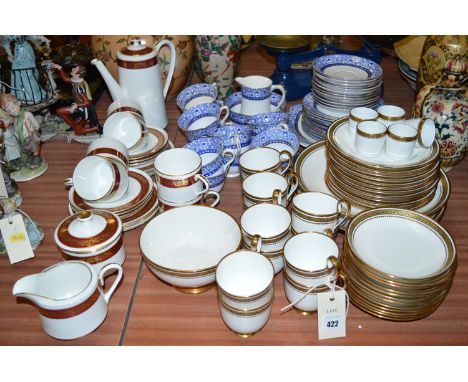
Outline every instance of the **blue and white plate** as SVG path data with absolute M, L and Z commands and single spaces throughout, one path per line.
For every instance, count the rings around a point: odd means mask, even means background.
M 327 55 L 317 58 L 314 62 L 313 67 L 314 73 L 343 82 L 362 81 L 378 79 L 382 76 L 382 68 L 376 63 L 368 59 L 353 55 L 339 54 Z

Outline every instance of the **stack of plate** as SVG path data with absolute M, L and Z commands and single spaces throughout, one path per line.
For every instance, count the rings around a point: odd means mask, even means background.
M 154 176 L 155 172 L 153 164 L 156 156 L 161 152 L 167 149 L 171 144 L 166 133 L 163 129 L 155 128 L 147 128 L 148 139 L 147 144 L 142 148 L 135 151 L 129 150 L 129 164 L 130 168 L 139 169 L 146 172 L 149 176 Z
M 336 54 L 320 57 L 314 61 L 313 69 L 312 92 L 304 97 L 303 106 L 303 130 L 309 137 L 317 139 L 324 139 L 328 127 L 337 119 L 348 115 L 350 110 L 356 107 L 366 107 L 375 108 L 381 105 L 382 71 L 381 67 L 373 61 L 357 56 Z
M 366 211 L 356 216 L 350 223 L 346 233 L 344 250 L 340 258 L 340 264 L 347 278 L 347 292 L 352 303 L 360 309 L 377 317 L 394 321 L 410 321 L 420 319 L 433 313 L 442 302 L 450 290 L 457 266 L 456 248 L 453 240 L 447 231 L 432 219 L 418 213 L 402 209 L 386 209 L 382 208 Z
M 411 69 L 404 61 L 400 60 L 398 62 L 398 68 L 403 78 L 410 86 L 413 90 L 416 90 L 416 85 L 418 72 Z
M 347 119 L 343 118 L 332 124 L 328 130 L 326 139 L 327 151 L 327 169 L 325 179 L 328 188 L 336 195 L 362 208 L 393 207 L 416 209 L 425 205 L 434 198 L 440 175 L 440 163 L 438 158 L 439 146 L 436 140 L 430 148 L 416 147 L 410 158 L 400 161 L 390 158 L 384 151 L 374 158 L 365 158 L 356 150 L 354 142 L 348 133 L 348 124 Z
M 299 184 L 298 188 L 301 192 L 314 191 L 325 193 L 331 195 L 336 196 L 328 187 L 325 181 L 325 177 L 328 165 L 328 159 L 326 153 L 325 141 L 320 141 L 309 146 L 299 154 L 294 166 L 294 171 L 297 175 L 299 180 Z M 438 221 L 442 220 L 450 195 L 451 191 L 449 179 L 442 169 L 440 172 L 440 179 L 437 185 L 435 193 L 431 201 L 419 208 L 415 209 L 417 212 L 422 213 Z M 351 213 L 353 217 L 367 208 L 363 208 L 351 203 Z
M 155 216 L 159 211 L 156 185 L 153 182 L 148 174 L 143 171 L 136 169 L 129 169 L 128 173 L 129 177 L 129 184 L 127 192 L 121 199 L 115 202 L 95 201 L 85 201 L 75 192 L 74 187 L 71 187 L 69 193 L 69 209 L 71 214 L 84 210 L 95 209 L 99 209 L 109 211 L 114 213 L 121 218 L 123 225 L 123 230 L 126 231 L 136 228 L 144 224 Z

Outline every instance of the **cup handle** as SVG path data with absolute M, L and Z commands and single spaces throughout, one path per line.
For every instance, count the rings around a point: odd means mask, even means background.
M 335 232 L 329 228 L 326 228 L 323 232 L 324 234 L 332 239 L 334 239 L 335 235 Z
M 174 147 L 175 147 L 173 142 L 170 140 L 168 140 L 168 147 L 169 145 L 170 149 L 174 149 Z
M 214 200 L 209 207 L 215 207 L 219 204 L 220 200 L 220 195 L 218 192 L 214 191 L 210 190 L 212 191 L 208 191 L 203 197 L 203 204 L 206 205 L 205 202 L 208 196 L 214 196 Z
M 280 160 L 283 164 L 282 166 L 284 167 L 282 171 L 279 173 L 283 176 L 290 167 L 292 163 L 292 155 L 286 150 L 284 150 L 280 152 Z M 284 158 L 286 155 L 286 158 L 282 160 L 282 156 Z
M 279 90 L 282 96 L 282 97 L 280 101 L 274 110 L 275 112 L 280 110 L 284 104 L 286 100 L 285 98 L 286 94 L 285 87 L 284 89 L 283 85 L 272 85 L 271 88 L 272 93 L 275 90 Z
M 225 105 L 220 108 L 220 119 L 223 112 L 224 111 L 226 113 L 224 117 L 221 119 L 221 123 L 225 123 L 229 116 L 229 108 Z
M 64 181 L 64 185 L 67 187 L 69 187 L 73 186 L 73 182 L 72 178 L 66 178 Z
M 347 276 L 342 272 L 338 272 L 335 282 L 335 285 L 337 285 L 344 289 L 348 288 L 347 287 Z M 338 282 L 341 280 L 341 283 Z
M 201 191 L 196 194 L 198 195 L 207 195 L 207 194 L 209 191 L 210 187 L 209 182 L 206 177 L 200 174 L 196 174 L 195 177 L 196 179 L 201 181 L 204 184 L 205 188 Z
M 339 262 L 337 258 L 338 257 L 333 256 L 329 256 L 327 259 L 327 264 L 329 261 L 332 265 L 332 266 L 327 268 L 332 269 L 336 269 L 337 272 L 339 272 L 340 267 Z
M 107 305 L 109 301 L 117 286 L 121 280 L 123 276 L 123 270 L 121 266 L 121 265 L 115 263 L 111 263 L 101 269 L 98 276 L 99 277 L 99 281 L 101 286 L 104 287 L 104 275 L 108 269 L 116 269 L 118 272 L 117 276 L 109 291 L 103 294 L 103 297 Z
M 288 187 L 287 200 L 289 201 L 292 196 L 296 190 L 298 186 L 298 179 L 297 175 L 293 172 L 291 172 L 286 176 L 287 184 L 288 182 Z
M 285 130 L 289 130 L 289 127 L 287 123 L 283 122 L 279 125 L 279 128 Z
M 167 40 L 162 40 L 158 43 L 157 43 L 155 47 L 157 55 L 159 55 L 159 52 L 162 46 L 166 45 L 169 47 L 171 56 L 170 66 L 169 69 L 164 86 L 163 93 L 164 99 L 166 99 L 167 93 L 169 89 L 174 72 L 176 61 L 176 50 L 174 45 L 171 41 Z
M 262 245 L 262 239 L 260 235 L 257 234 L 252 237 L 250 248 L 251 251 L 258 252 L 260 253 Z
M 226 157 L 230 156 L 231 157 L 228 162 L 226 162 L 223 166 L 224 170 L 224 174 L 225 176 L 228 172 L 230 167 L 234 161 L 236 157 L 236 152 L 231 149 L 225 149 L 222 154 L 223 158 Z
M 276 188 L 273 192 L 272 197 L 273 204 L 280 205 L 281 205 L 282 201 L 282 197 L 281 190 L 277 189 Z
M 339 219 L 337 227 L 335 229 L 335 234 L 341 227 L 341 230 L 344 226 L 346 222 L 347 223 L 351 216 L 351 208 L 350 203 L 344 200 L 340 200 L 338 203 L 338 211 L 339 217 L 342 216 L 341 222 Z M 344 206 L 344 209 L 339 207 Z

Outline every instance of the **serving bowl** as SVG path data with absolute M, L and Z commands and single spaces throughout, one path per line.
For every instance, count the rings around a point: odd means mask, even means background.
M 215 271 L 219 261 L 227 254 L 235 251 L 240 247 L 242 239 L 240 227 L 233 217 L 220 210 L 204 206 L 192 205 L 169 210 L 161 214 L 148 223 L 140 237 L 140 246 L 143 258 L 151 272 L 164 281 L 185 292 L 196 293 L 204 291 L 215 282 Z

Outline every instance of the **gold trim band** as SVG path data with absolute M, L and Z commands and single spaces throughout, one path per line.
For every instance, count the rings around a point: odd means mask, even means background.
M 358 124 L 356 131 L 358 135 L 368 138 L 372 139 L 376 139 L 384 137 L 387 133 L 387 131 L 385 131 L 381 133 L 368 133 L 361 130 Z
M 411 142 L 416 140 L 417 139 L 417 135 L 415 135 L 411 137 L 403 137 L 396 134 L 390 131 L 390 128 L 387 132 L 388 136 L 395 140 L 403 142 Z

